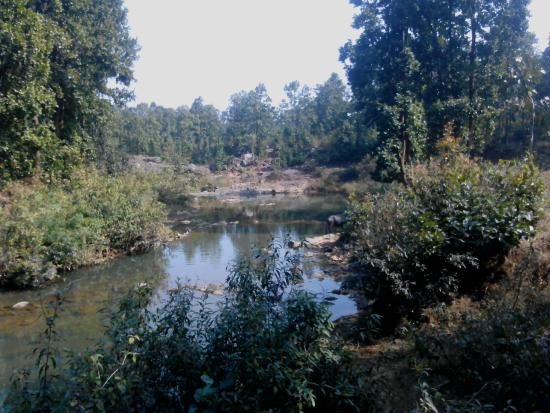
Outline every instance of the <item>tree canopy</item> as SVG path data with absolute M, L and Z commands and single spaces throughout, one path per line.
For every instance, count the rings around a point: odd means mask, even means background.
M 449 131 L 461 140 L 468 151 L 482 155 L 488 148 L 511 142 L 512 132 L 519 141 L 529 138 L 531 105 L 530 101 L 540 74 L 539 62 L 533 46 L 535 37 L 528 31 L 528 0 L 501 1 L 497 0 L 352 0 L 358 11 L 353 26 L 362 32 L 357 42 L 349 42 L 341 49 L 341 59 L 345 63 L 349 81 L 353 92 L 357 111 L 361 113 L 362 122 L 379 133 L 378 149 L 379 165 L 391 178 L 402 174 L 402 165 L 421 158 L 434 149 L 435 143 Z
M 127 88 L 133 78 L 131 66 L 137 55 L 137 43 L 129 34 L 123 0 L 58 0 L 54 1 L 0 0 L 0 100 L 0 178 L 4 180 L 29 176 L 44 168 L 51 175 L 62 173 L 83 158 L 93 158 L 97 140 L 103 136 L 97 131 L 109 115 L 111 105 L 125 102 L 132 95 Z

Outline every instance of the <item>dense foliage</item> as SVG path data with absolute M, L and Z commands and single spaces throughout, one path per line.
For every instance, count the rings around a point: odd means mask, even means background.
M 378 148 L 380 172 L 391 178 L 397 177 L 404 178 L 403 168 L 398 166 L 421 158 L 450 127 L 454 136 L 462 137 L 465 148 L 475 154 L 488 152 L 505 153 L 507 145 L 514 145 L 516 155 L 529 145 L 532 135 L 544 138 L 548 128 L 539 127 L 544 112 L 538 112 L 539 103 L 548 93 L 536 96 L 541 78 L 541 62 L 534 48 L 534 37 L 528 30 L 528 0 L 501 1 L 495 0 L 396 0 L 351 0 L 358 12 L 353 26 L 362 31 L 357 41 L 346 44 L 341 51 L 357 109 L 365 126 L 373 129 L 379 135 Z
M 131 66 L 136 56 L 136 41 L 129 37 L 123 0 L 84 1 L 64 1 L 1 0 L 0 5 L 0 186 L 7 180 L 45 173 L 48 177 L 67 176 L 82 158 L 92 159 L 103 138 L 102 128 L 110 114 L 111 102 L 121 102 L 130 96 L 126 88 L 132 79 Z
M 341 164 L 360 160 L 367 154 L 377 155 L 379 178 L 405 180 L 405 165 L 426 156 L 445 132 L 463 138 L 464 146 L 474 154 L 503 155 L 518 154 L 547 135 L 549 123 L 548 51 L 539 57 L 533 46 L 534 38 L 528 31 L 528 1 L 467 0 L 436 2 L 429 0 L 369 1 L 351 0 L 358 10 L 354 25 L 363 32 L 357 41 L 341 48 L 353 97 L 335 73 L 324 83 L 311 88 L 294 81 L 285 86 L 286 99 L 275 108 L 263 84 L 250 91 L 240 91 L 231 97 L 229 108 L 222 112 L 198 98 L 191 106 L 172 109 L 142 103 L 135 108 L 115 108 L 132 97 L 127 88 L 132 79 L 131 66 L 137 54 L 137 42 L 129 36 L 123 0 L 37 2 L 28 0 L 2 0 L 0 11 L 0 101 L 0 180 L 4 181 L 44 173 L 47 178 L 66 177 L 81 159 L 93 160 L 108 172 L 119 172 L 126 154 L 161 156 L 169 161 L 207 164 L 218 170 L 228 163 L 228 158 L 246 153 L 275 157 L 281 166 L 300 166 L 310 164 Z
M 93 171 L 74 174 L 67 180 L 53 187 L 38 183 L 31 185 L 19 182 L 9 184 L 3 193 L 6 197 L 0 210 L 0 286 L 23 287 L 38 285 L 55 277 L 58 271 L 67 271 L 80 266 L 94 263 L 118 253 L 135 252 L 146 249 L 158 241 L 165 229 L 163 223 L 165 216 L 163 205 L 158 201 L 159 191 L 155 190 L 154 181 L 151 177 L 147 179 L 136 175 L 126 175 L 115 178 L 101 175 Z
M 293 81 L 285 87 L 286 98 L 279 107 L 273 106 L 265 86 L 261 84 L 251 91 L 242 91 L 233 95 L 226 111 L 222 113 L 212 106 L 204 104 L 201 98 L 195 100 L 190 108 L 184 106 L 173 110 L 155 105 L 140 104 L 136 107 L 117 111 L 113 125 L 112 141 L 116 149 L 123 153 L 159 156 L 174 162 L 190 162 L 209 165 L 215 169 L 223 169 L 230 157 L 238 157 L 246 153 L 274 157 L 281 166 L 303 165 L 306 161 L 325 164 L 342 163 L 359 160 L 365 155 L 367 148 L 366 138 L 360 134 L 357 122 L 351 115 L 351 105 L 345 85 L 337 75 L 333 74 L 327 81 L 313 89 Z
M 432 161 L 410 170 L 410 187 L 394 187 L 381 196 L 370 195 L 362 199 L 353 199 L 349 210 L 356 258 L 365 268 L 367 280 L 385 316 L 417 316 L 419 311 L 429 305 L 448 300 L 457 294 L 465 292 L 476 292 L 487 279 L 492 267 L 523 239 L 532 235 L 539 217 L 543 185 L 537 169 L 530 158 L 522 162 L 502 162 L 497 165 L 470 160 L 462 155 Z
M 291 269 L 292 260 L 279 245 L 273 244 L 271 254 L 261 255 L 235 266 L 229 274 L 225 297 L 216 304 L 183 288 L 172 290 L 163 305 L 151 305 L 153 294 L 147 286 L 140 286 L 129 295 L 112 315 L 108 342 L 81 355 L 74 355 L 63 371 L 41 369 L 37 383 L 29 382 L 25 375 L 16 381 L 5 406 L 8 412 L 28 412 L 79 411 L 116 412 L 140 411 L 155 412 L 267 412 L 310 411 L 318 406 L 331 411 L 353 411 L 353 392 L 345 366 L 345 354 L 339 349 L 331 336 L 332 325 L 328 308 L 309 295 L 292 286 L 297 277 Z

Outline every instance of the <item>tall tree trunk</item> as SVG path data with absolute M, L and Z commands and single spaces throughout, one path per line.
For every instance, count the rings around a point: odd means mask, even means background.
M 535 102 L 534 98 L 530 95 L 529 94 L 529 98 L 531 102 L 532 106 L 531 127 L 531 132 L 529 148 L 530 152 L 533 153 L 534 147 L 535 130 L 536 110 Z
M 64 131 L 65 126 L 64 123 L 64 103 L 61 99 L 57 99 L 57 109 L 54 115 L 54 121 L 55 133 L 58 139 L 61 139 L 62 136 Z
M 401 140 L 402 144 L 401 153 L 399 154 L 400 162 L 400 168 L 401 180 L 404 185 L 408 187 L 408 183 L 406 167 L 410 162 L 411 154 L 411 143 L 407 132 L 405 126 L 407 120 L 406 115 L 404 108 L 403 107 L 401 115 Z
M 407 121 L 405 108 L 403 106 L 401 109 L 400 124 L 401 122 L 401 138 L 402 146 L 400 156 L 400 170 L 402 183 L 406 186 L 408 185 L 407 178 L 406 170 L 406 166 L 410 161 L 410 140 L 407 133 L 406 128 L 406 123 Z M 402 28 L 402 50 L 404 53 L 407 43 L 407 28 Z
M 471 16 L 470 21 L 471 43 L 469 61 L 470 65 L 469 84 L 469 105 L 468 128 L 468 136 L 469 144 L 471 144 L 474 138 L 475 132 L 475 114 L 476 82 L 477 63 L 476 65 L 477 56 L 477 0 L 471 0 Z

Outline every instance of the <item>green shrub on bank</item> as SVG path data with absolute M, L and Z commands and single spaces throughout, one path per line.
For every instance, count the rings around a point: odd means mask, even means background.
M 417 316 L 422 308 L 451 298 L 457 294 L 476 292 L 487 278 L 491 268 L 500 262 L 510 249 L 518 244 L 522 239 L 533 235 L 540 212 L 540 205 L 544 187 L 536 167 L 531 159 L 521 162 L 502 162 L 496 165 L 485 162 L 477 162 L 462 156 L 436 160 L 411 170 L 408 188 L 396 186 L 381 196 L 368 196 L 362 199 L 352 199 L 350 205 L 351 231 L 355 244 L 355 256 L 365 269 L 371 295 L 375 294 L 376 303 L 385 316 Z
M 317 302 L 311 295 L 294 289 L 291 284 L 296 280 L 289 258 L 280 246 L 274 245 L 272 254 L 258 257 L 234 267 L 229 275 L 225 295 L 215 307 L 183 287 L 173 290 L 163 305 L 151 306 L 152 291 L 145 286 L 139 287 L 128 296 L 112 316 L 107 343 L 80 355 L 73 356 L 65 369 L 44 371 L 38 362 L 38 381 L 29 383 L 27 374 L 15 381 L 4 407 L 9 412 L 78 412 L 83 411 L 106 412 L 302 412 L 318 408 L 324 411 L 356 411 L 353 405 L 354 392 L 345 365 L 346 357 L 331 338 L 332 324 L 329 320 L 330 314 L 325 304 Z
M 32 184 L 21 182 L 12 183 L 4 190 L 5 200 L 0 212 L 0 286 L 13 287 L 37 286 L 54 277 L 58 271 L 65 271 L 100 261 L 112 255 L 142 251 L 152 246 L 165 230 L 163 224 L 165 213 L 163 206 L 157 199 L 158 195 L 150 183 L 136 175 L 126 175 L 114 178 L 91 171 L 74 175 L 68 180 L 49 186 L 39 183 Z
M 200 186 L 200 179 L 195 175 L 191 173 L 179 173 L 168 171 L 160 173 L 140 174 L 140 179 L 148 182 L 156 193 L 159 201 L 165 204 L 171 205 L 180 204 L 187 202 L 189 198 L 189 194 Z

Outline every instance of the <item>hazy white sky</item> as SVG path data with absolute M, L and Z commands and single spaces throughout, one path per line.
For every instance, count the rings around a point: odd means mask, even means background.
M 151 102 L 170 107 L 190 105 L 197 96 L 221 109 L 225 109 L 230 95 L 241 90 L 250 90 L 262 81 L 277 104 L 284 95 L 283 86 L 294 79 L 311 86 L 323 82 L 334 71 L 345 77 L 338 59 L 340 47 L 350 38 L 355 38 L 357 33 L 350 27 L 355 9 L 345 0 L 126 0 L 131 31 L 141 45 L 140 57 L 135 66 L 135 87 L 136 102 Z M 546 46 L 550 28 L 550 0 L 532 0 L 532 29 Z

